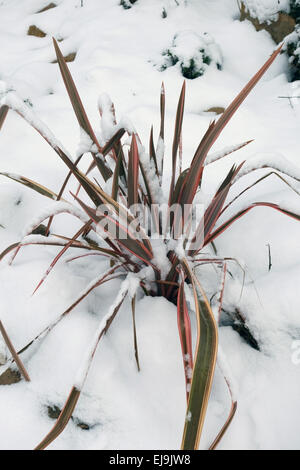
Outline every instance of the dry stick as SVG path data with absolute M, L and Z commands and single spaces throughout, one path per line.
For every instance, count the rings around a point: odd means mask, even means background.
M 11 341 L 8 336 L 3 324 L 0 319 L 0 330 L 6 344 L 18 368 L 20 372 L 23 376 L 25 380 L 25 381 L 29 382 L 30 378 L 24 366 L 15 349 Z

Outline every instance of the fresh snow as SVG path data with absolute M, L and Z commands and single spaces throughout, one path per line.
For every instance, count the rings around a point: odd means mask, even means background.
M 177 2 L 170 0 L 140 0 L 126 11 L 115 0 L 82 0 L 56 0 L 57 7 L 37 14 L 50 1 L 42 0 L 0 0 L 1 30 L 0 99 L 22 113 L 44 133 L 54 146 L 63 144 L 66 154 L 75 159 L 79 152 L 85 153 L 79 167 L 85 172 L 90 164 L 90 142 L 79 128 L 56 63 L 51 36 L 64 40 L 59 43 L 64 55 L 76 52 L 76 59 L 69 66 L 93 128 L 101 145 L 121 126 L 138 134 L 146 150 L 152 123 L 156 144 L 159 131 L 159 94 L 164 80 L 166 99 L 166 142 L 159 141 L 157 149 L 159 162 L 164 151 L 165 177 L 160 191 L 165 191 L 170 178 L 172 141 L 177 103 L 183 80 L 178 67 L 170 67 L 161 73 L 156 67 L 178 31 L 193 31 L 200 35 L 208 33 L 220 47 L 223 61 L 222 71 L 209 66 L 202 77 L 187 81 L 185 116 L 183 126 L 183 169 L 187 168 L 213 116 L 205 111 L 213 107 L 226 107 L 270 55 L 276 46 L 266 31 L 256 32 L 250 22 L 239 22 L 237 0 L 192 0 Z M 295 346 L 300 338 L 299 301 L 300 223 L 268 208 L 255 208 L 215 241 L 219 256 L 237 258 L 228 262 L 223 308 L 232 313 L 238 306 L 262 351 L 251 348 L 221 317 L 219 364 L 230 382 L 238 407 L 235 418 L 220 444 L 219 449 L 299 449 L 299 366 Z M 134 278 L 127 282 L 131 296 L 136 294 L 136 320 L 141 372 L 137 373 L 133 344 L 131 300 L 126 298 L 108 333 L 101 340 L 73 416 L 91 427 L 86 432 L 71 422 L 49 449 L 179 449 L 185 416 L 185 385 L 175 306 L 160 298 L 144 298 Z M 121 292 L 121 280 L 115 279 L 97 288 L 33 348 L 21 355 L 32 382 L 0 387 L 0 448 L 5 449 L 32 449 L 49 431 L 53 424 L 47 413 L 47 405 L 62 407 L 75 380 L 80 381 L 77 371 L 92 344 L 92 339 Z M 203 184 L 197 201 L 208 201 L 232 165 L 246 160 L 244 175 L 230 193 L 231 199 L 269 170 L 266 165 L 299 177 L 299 82 L 291 84 L 287 79 L 288 58 L 281 54 L 220 136 L 209 157 L 215 163 L 205 166 Z M 12 265 L 3 259 L 0 266 L 0 317 L 16 349 L 20 349 L 63 313 L 91 283 L 108 269 L 107 259 L 89 255 L 65 264 L 70 257 L 82 254 L 74 248 L 63 257 L 34 296 L 31 292 L 61 248 L 53 246 L 28 246 L 22 247 Z M 17 183 L 2 177 L 0 181 L 0 251 L 18 241 L 52 212 L 56 212 L 52 227 L 53 233 L 74 236 L 85 216 L 79 208 L 77 214 L 82 220 L 60 213 L 73 208 L 74 201 L 66 190 L 65 196 L 72 204 L 53 202 Z M 68 171 L 51 147 L 17 113 L 10 111 L 0 134 L 0 171 L 23 175 L 58 192 Z M 228 417 L 230 398 L 222 371 L 217 367 L 200 449 L 208 448 Z M 299 212 L 298 196 L 278 179 L 271 177 L 244 194 L 231 209 L 232 213 L 250 202 L 271 201 Z M 209 299 L 220 291 L 221 270 L 202 264 L 196 270 Z M 246 0 L 263 22 L 286 7 L 287 2 Z M 25 34 L 32 23 L 46 32 L 46 37 L 38 38 Z M 166 253 L 158 243 L 154 253 L 163 268 L 167 269 Z M 221 158 L 235 143 L 256 139 L 241 150 Z M 10 357 L 0 338 L 0 364 Z M 140 274 L 151 288 L 150 268 L 146 267 Z M 68 188 L 74 193 L 79 185 L 72 177 Z M 281 173 L 299 192 L 299 183 Z M 186 286 L 187 302 L 194 304 L 190 289 Z M 41 239 L 39 235 L 28 235 L 23 242 Z M 115 106 L 117 127 L 111 113 L 111 101 Z M 269 271 L 268 244 L 273 268 Z M 152 186 L 157 198 L 161 197 L 157 187 Z M 248 173 L 255 165 L 261 168 L 255 172 Z M 195 332 L 195 319 L 192 313 L 191 323 Z M 163 6 L 167 13 L 166 19 L 161 16 Z M 100 122 L 99 103 L 104 114 Z M 180 242 L 176 252 L 183 255 Z M 207 259 L 212 253 L 202 253 Z

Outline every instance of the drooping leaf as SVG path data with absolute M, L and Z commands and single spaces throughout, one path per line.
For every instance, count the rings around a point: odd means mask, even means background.
M 63 149 L 60 143 L 51 132 L 48 128 L 35 114 L 30 108 L 26 107 L 22 100 L 15 96 L 13 98 L 8 100 L 9 104 L 8 105 L 13 109 L 30 125 L 38 132 L 53 149 L 59 156 L 79 182 L 83 186 L 85 190 L 96 206 L 102 203 L 99 197 L 91 187 L 91 183 L 76 167 L 73 161 L 66 153 Z
M 0 131 L 2 127 L 8 113 L 9 107 L 6 105 L 2 105 L 0 108 Z
M 6 344 L 6 345 L 10 352 L 20 372 L 26 381 L 29 382 L 30 378 L 23 363 L 20 358 L 13 345 L 7 333 L 1 320 L 0 321 L 0 331 Z
M 35 450 L 43 450 L 47 447 L 62 433 L 69 421 L 75 408 L 79 398 L 87 376 L 98 345 L 103 335 L 107 332 L 119 310 L 127 294 L 127 290 L 122 290 L 116 301 L 106 316 L 102 319 L 93 341 L 92 341 L 90 349 L 86 358 L 79 371 L 79 376 L 76 384 L 72 388 L 68 398 L 56 422 L 52 429 L 42 441 L 36 446 Z
M 193 273 L 187 261 L 183 260 L 182 265 L 191 283 L 194 297 L 197 323 L 197 342 L 194 357 L 194 364 L 191 387 L 187 409 L 186 417 L 182 441 L 182 450 L 196 450 L 198 449 L 204 422 L 213 379 L 217 355 L 218 339 L 218 333 L 216 323 L 208 301 L 201 287 L 199 282 Z M 200 299 L 200 292 L 203 297 Z
M 138 348 L 137 336 L 136 321 L 135 305 L 136 303 L 136 297 L 135 295 L 132 299 L 131 303 L 132 313 L 133 329 L 134 349 L 135 358 L 138 372 L 140 372 L 140 366 Z
M 21 244 L 19 243 L 13 243 L 13 244 L 9 246 L 4 250 L 3 251 L 0 255 L 0 261 L 9 253 L 15 249 Z
M 257 202 L 252 204 L 246 208 L 239 211 L 238 213 L 231 217 L 225 222 L 218 227 L 213 233 L 211 233 L 206 242 L 209 243 L 212 241 L 227 229 L 229 226 L 252 209 L 256 207 L 269 207 L 274 209 L 288 216 L 297 220 L 300 220 L 300 213 L 298 214 L 295 213 L 276 204 L 271 203 L 267 202 Z
M 21 354 L 34 344 L 43 339 L 64 319 L 66 315 L 70 314 L 77 305 L 83 300 L 97 287 L 112 279 L 116 278 L 115 271 L 126 264 L 124 263 L 119 263 L 110 268 L 99 276 L 92 280 L 86 288 L 82 291 L 74 302 L 61 314 L 45 328 L 20 350 L 18 352 L 19 356 Z
M 2 172 L 0 175 L 4 176 L 10 179 L 22 184 L 47 197 L 53 200 L 57 200 L 57 196 L 54 192 L 38 183 L 23 176 L 10 173 L 6 173 Z
M 215 450 L 218 445 L 222 439 L 229 427 L 235 415 L 237 408 L 237 402 L 235 401 L 233 401 L 231 405 L 231 409 L 230 410 L 229 415 L 225 423 L 216 437 L 211 445 L 210 444 L 209 450 Z
M 91 225 L 92 221 L 90 220 L 80 228 L 72 238 L 62 249 L 54 259 L 51 263 L 44 275 L 36 287 L 33 292 L 34 295 L 36 291 L 37 291 L 42 284 L 50 273 L 58 261 L 61 257 L 72 245 L 75 240 Z
M 284 178 L 275 171 L 272 171 L 264 175 L 253 183 L 249 185 L 231 200 L 230 201 L 222 210 L 220 216 L 224 212 L 240 197 L 246 192 L 251 189 L 259 183 L 266 179 L 267 178 L 272 175 L 276 176 L 279 179 L 294 192 L 299 196 L 300 196 L 300 192 L 294 187 Z
M 234 146 L 226 148 L 223 151 L 217 152 L 213 154 L 209 154 L 206 158 L 204 162 L 204 166 L 210 165 L 211 164 L 239 150 L 253 142 L 253 140 L 249 140 L 249 141 L 244 142 Z
M 13 251 L 15 249 L 19 247 L 26 246 L 34 245 L 55 246 L 65 246 L 66 244 L 70 239 L 64 239 L 67 241 L 60 241 L 62 242 L 56 241 L 49 241 L 47 237 L 45 237 L 45 241 L 38 240 L 29 242 L 23 241 L 24 242 L 20 241 L 21 242 L 14 243 L 6 248 L 0 255 L 0 261 L 9 253 Z M 75 241 L 71 244 L 72 248 L 79 248 L 89 250 L 96 250 L 94 249 L 102 250 L 102 248 L 97 247 L 91 247 L 88 245 Z
M 63 431 L 67 425 L 73 413 L 78 401 L 81 392 L 74 387 L 72 387 L 71 391 L 67 400 L 54 426 L 47 436 L 36 446 L 34 450 L 43 450 L 49 446 Z

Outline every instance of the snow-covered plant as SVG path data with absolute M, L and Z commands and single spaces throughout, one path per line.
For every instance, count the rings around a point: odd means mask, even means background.
M 300 18 L 300 0 L 290 0 L 290 15 L 298 22 Z
M 135 129 L 123 123 L 117 124 L 113 104 L 108 98 L 99 100 L 102 129 L 106 129 L 106 140 L 100 144 L 91 126 L 68 68 L 57 44 L 54 40 L 58 64 L 83 136 L 77 160 L 73 160 L 52 133 L 34 114 L 33 109 L 29 107 L 12 92 L 7 92 L 0 108 L 0 130 L 10 107 L 14 110 L 41 134 L 68 168 L 68 174 L 58 194 L 42 185 L 23 176 L 5 173 L 3 175 L 34 190 L 55 202 L 55 208 L 45 212 L 31 224 L 21 241 L 10 246 L 0 255 L 0 259 L 10 253 L 13 259 L 22 247 L 28 245 L 48 245 L 62 247 L 36 288 L 40 286 L 62 255 L 71 247 L 80 250 L 85 257 L 93 255 L 107 258 L 107 270 L 100 273 L 78 296 L 70 306 L 19 352 L 19 356 L 33 344 L 37 344 L 65 318 L 96 287 L 117 277 L 123 280 L 119 292 L 107 313 L 103 315 L 76 377 L 69 396 L 53 428 L 36 448 L 44 449 L 62 432 L 71 417 L 83 387 L 99 342 L 114 320 L 127 296 L 131 299 L 136 363 L 139 371 L 138 343 L 135 322 L 135 300 L 138 291 L 147 296 L 162 296 L 177 305 L 177 315 L 186 383 L 187 408 L 181 449 L 198 449 L 211 388 L 217 356 L 232 395 L 232 405 L 229 417 L 210 448 L 215 448 L 232 420 L 237 406 L 218 344 L 218 318 L 221 307 L 228 260 L 209 253 L 212 243 L 239 218 L 254 208 L 262 206 L 272 208 L 298 220 L 300 216 L 289 208 L 266 202 L 257 202 L 249 204 L 229 215 L 228 210 L 242 194 L 272 174 L 276 175 L 284 182 L 292 187 L 276 170 L 300 181 L 300 175 L 293 174 L 293 168 L 280 162 L 262 162 L 246 166 L 245 162 L 233 166 L 220 183 L 219 187 L 198 218 L 194 217 L 197 206 L 195 199 L 205 175 L 205 167 L 248 144 L 248 141 L 232 147 L 219 154 L 209 154 L 210 149 L 238 108 L 272 63 L 281 49 L 276 50 L 233 101 L 218 120 L 212 122 L 198 145 L 189 167 L 183 170 L 181 164 L 181 140 L 185 98 L 185 82 L 182 87 L 177 108 L 171 158 L 172 164 L 171 181 L 166 195 L 163 189 L 165 124 L 165 91 L 162 85 L 160 100 L 160 126 L 158 144 L 154 146 L 153 127 L 150 132 L 149 151 L 145 150 Z M 211 263 L 222 268 L 222 282 L 218 294 L 218 310 L 213 311 L 195 271 L 197 265 Z M 81 222 L 81 227 L 71 238 L 50 232 L 53 216 L 63 213 L 71 214 Z M 228 201 L 230 189 L 239 178 L 262 167 L 271 167 L 270 171 Z M 77 192 L 70 198 L 65 197 L 65 190 L 70 176 L 77 178 L 79 186 Z M 93 161 L 85 174 L 78 166 L 83 155 L 89 151 Z M 192 347 L 191 309 L 195 312 L 197 323 L 197 339 Z M 32 235 L 33 229 L 48 219 L 44 235 Z M 7 364 L 14 361 L 23 367 L 16 352 Z M 126 133 L 127 137 L 125 144 L 121 141 Z M 93 170 L 94 178 L 89 176 Z
M 134 4 L 138 1 L 136 0 L 121 0 L 120 3 L 121 7 L 122 5 L 124 9 L 130 9 L 133 5 Z
M 177 64 L 180 68 L 182 75 L 186 78 L 193 79 L 203 75 L 209 66 L 213 64 L 220 70 L 222 67 L 222 56 L 220 48 L 209 34 L 205 33 L 201 35 L 192 31 L 183 31 L 176 34 L 173 39 L 172 44 L 168 49 L 164 50 L 162 54 L 164 59 L 160 70 L 164 70 Z
M 295 30 L 289 35 L 285 38 L 285 42 L 283 48 L 283 49 L 287 54 L 289 58 L 291 81 L 300 80 L 300 25 L 296 25 Z
M 168 6 L 175 5 L 179 6 L 181 4 L 185 5 L 187 4 L 187 0 L 168 0 L 164 2 L 164 6 L 162 7 L 166 8 Z M 124 9 L 129 9 L 139 0 L 120 0 L 120 5 L 123 6 Z

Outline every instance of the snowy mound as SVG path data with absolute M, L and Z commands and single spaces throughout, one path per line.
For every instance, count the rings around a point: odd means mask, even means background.
M 245 0 L 242 2 L 245 6 L 247 11 L 250 13 L 251 17 L 258 19 L 260 23 L 271 21 L 276 21 L 278 12 L 282 11 L 289 12 L 290 4 L 289 0 Z
M 192 31 L 184 31 L 175 35 L 171 46 L 163 53 L 165 60 L 162 66 L 162 71 L 169 67 L 178 64 L 180 67 L 182 75 L 186 78 L 193 79 L 203 75 L 210 64 L 215 64 L 219 71 L 222 67 L 222 56 L 220 48 L 211 36 L 207 33 L 200 35 Z

